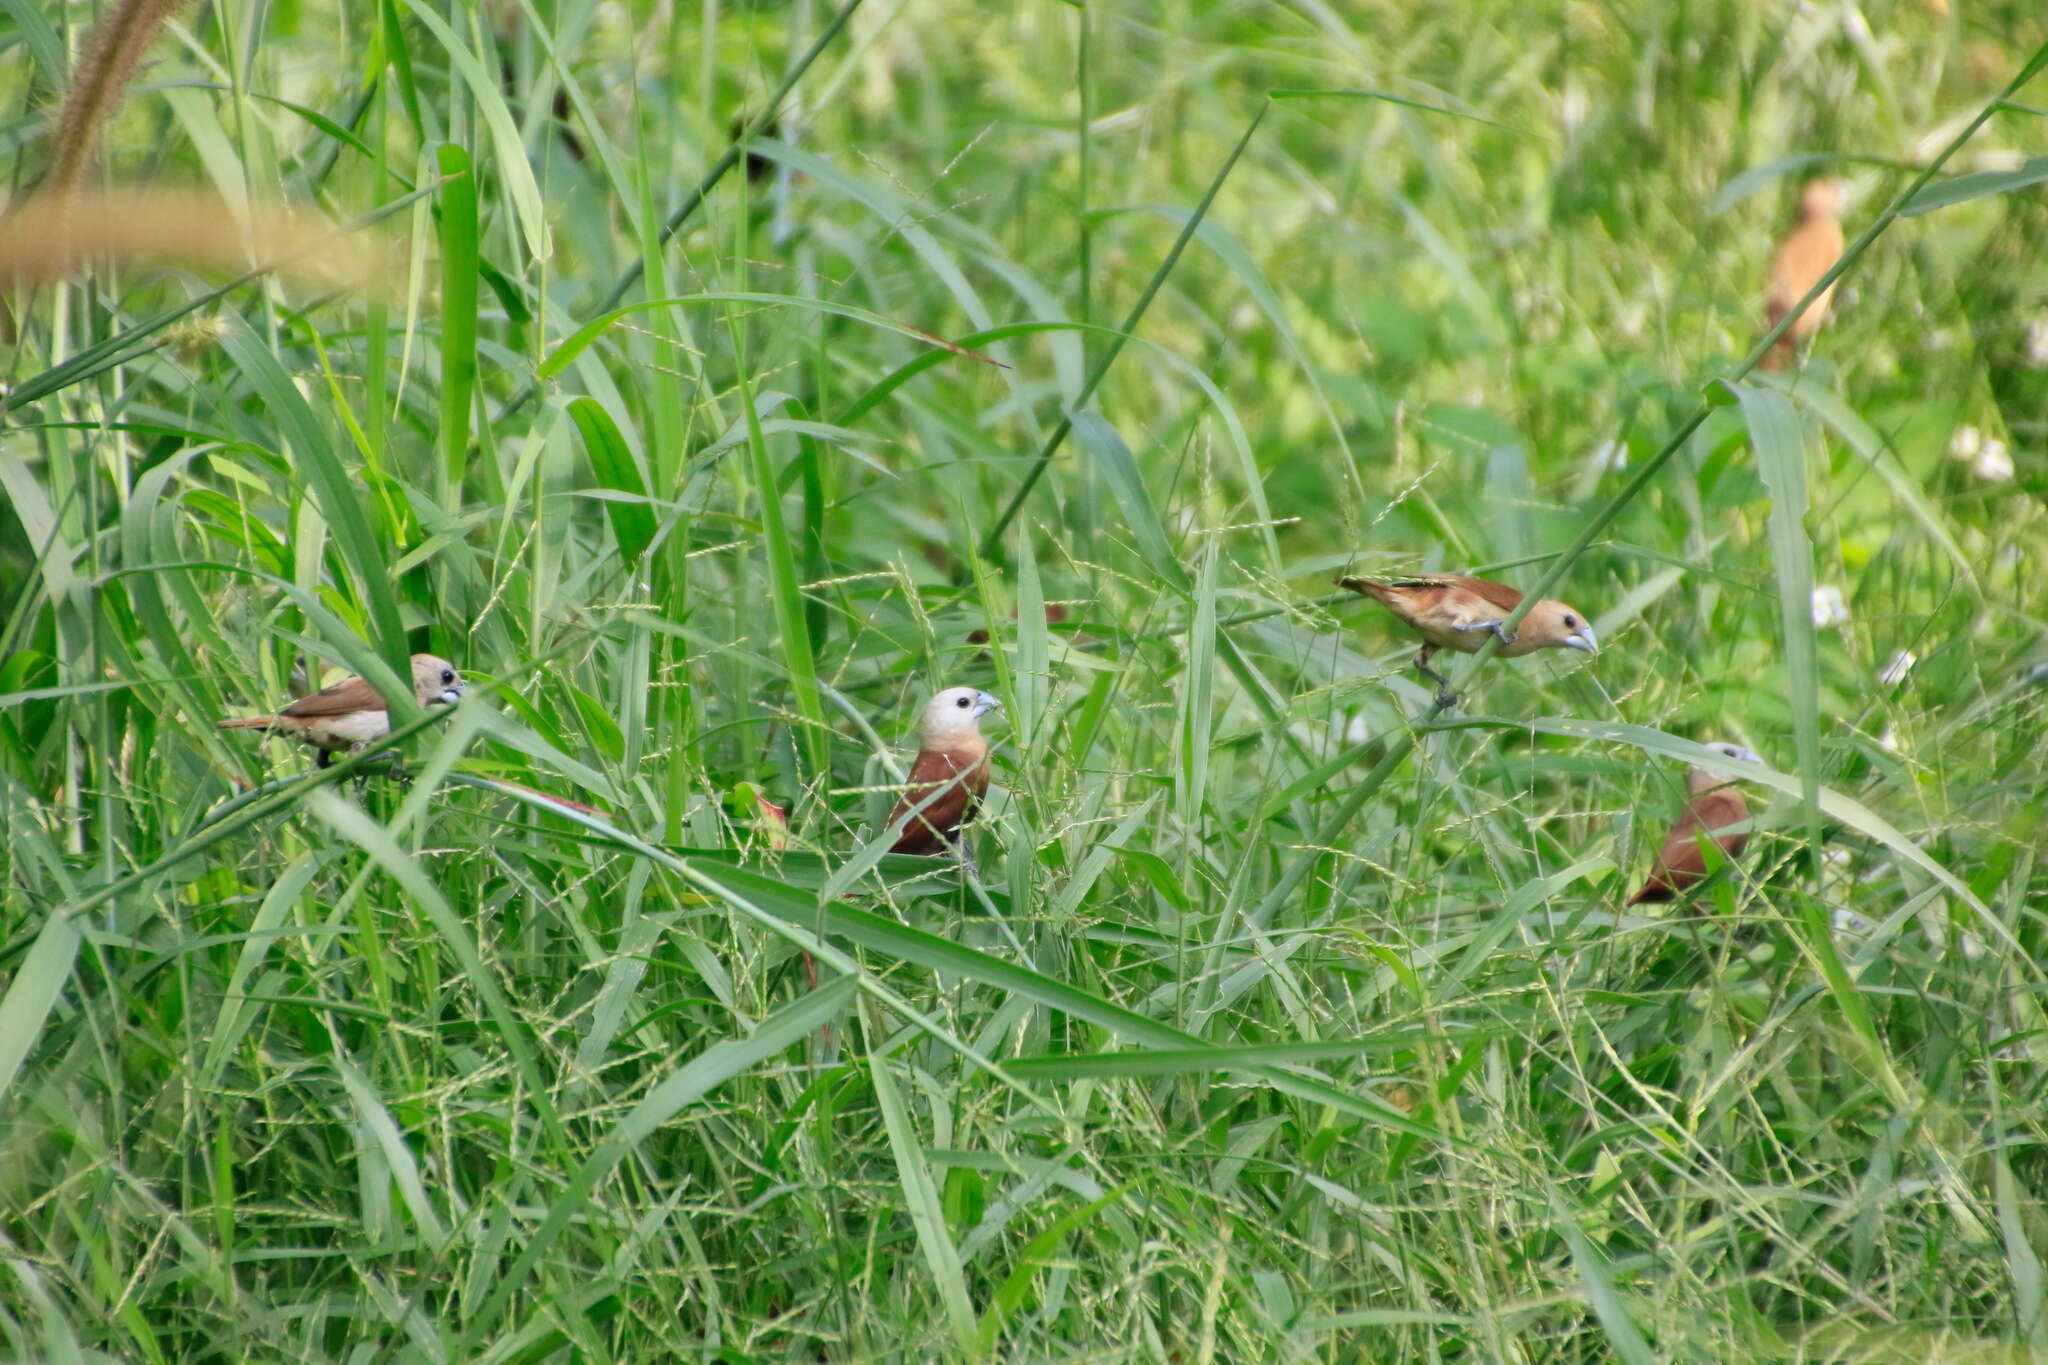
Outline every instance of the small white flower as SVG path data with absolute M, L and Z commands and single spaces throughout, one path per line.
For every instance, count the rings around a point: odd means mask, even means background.
M 1628 449 L 1624 443 L 1610 439 L 1597 444 L 1591 453 L 1591 457 L 1596 467 L 1604 471 L 1614 471 L 1623 470 L 1628 467 L 1629 459 Z
M 1996 438 L 1989 438 L 1972 464 L 1972 471 L 1978 478 L 1988 482 L 2003 482 L 2012 479 L 2015 469 L 2009 450 L 2005 442 Z
M 1929 951 L 1937 960 L 1947 954 L 1953 933 L 1954 943 L 1966 960 L 1976 961 L 1986 954 L 1986 945 L 1978 935 L 1968 930 L 1957 930 L 1953 926 L 1948 903 L 1944 900 L 1924 906 L 1918 914 L 1920 929 Z
M 1831 921 L 1835 934 L 1860 938 L 1867 937 L 1876 926 L 1871 920 L 1852 911 L 1839 908 L 1832 912 Z
M 2028 368 L 2035 370 L 2048 370 L 2048 312 L 2028 323 L 2028 346 L 2025 350 L 2025 356 L 2028 360 Z
M 1811 600 L 1812 621 L 1815 629 L 1825 629 L 1843 624 L 1850 619 L 1850 613 L 1844 596 L 1840 589 L 1831 585 L 1822 585 L 1813 589 Z
M 1638 301 L 1629 303 L 1622 308 L 1615 319 L 1615 328 L 1621 339 L 1632 343 L 1641 341 L 1646 334 L 1650 318 L 1649 305 Z
M 1973 425 L 1962 425 L 1955 430 L 1948 445 L 1948 453 L 1950 457 L 1960 461 L 1973 461 L 1982 449 L 1984 444 L 1982 432 Z
M 1233 311 L 1230 318 L 1230 328 L 1233 333 L 1244 334 L 1252 332 L 1259 326 L 1262 315 L 1258 307 L 1250 301 L 1240 303 Z
M 2048 369 L 2048 314 L 2042 314 L 2028 324 L 2024 346 L 2024 357 L 2026 365 L 2035 369 Z
M 1901 752 L 1901 746 L 1894 728 L 1888 725 L 1878 738 L 1879 746 L 1889 753 L 1897 754 Z
M 1901 650 L 1896 652 L 1878 674 L 1878 681 L 1885 686 L 1895 686 L 1904 681 L 1918 661 L 1916 654 L 1909 650 Z
M 1372 738 L 1372 731 L 1366 711 L 1361 708 L 1350 716 L 1345 728 L 1344 735 L 1345 742 L 1354 745 L 1362 744 Z
M 1574 83 L 1566 86 L 1558 102 L 1558 118 L 1565 132 L 1569 133 L 1576 130 L 1585 120 L 1590 110 L 1590 100 L 1584 89 Z

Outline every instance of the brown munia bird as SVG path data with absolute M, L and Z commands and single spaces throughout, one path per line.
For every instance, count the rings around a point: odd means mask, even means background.
M 1749 830 L 1731 827 L 1746 825 L 1750 815 L 1747 802 L 1733 784 L 1737 780 L 1696 766 L 1689 769 L 1686 778 L 1688 799 L 1686 808 L 1655 855 L 1648 879 L 1626 904 L 1673 901 L 1705 878 L 1706 866 L 1702 840 L 1711 838 L 1727 861 L 1737 858 L 1746 846 Z M 1753 763 L 1762 761 L 1752 750 L 1730 743 L 1712 742 L 1702 747 L 1732 759 Z
M 329 767 L 335 753 L 349 750 L 387 734 L 391 728 L 387 703 L 366 679 L 357 674 L 302 698 L 274 714 L 218 721 L 220 729 L 250 728 L 289 734 L 318 749 L 317 766 Z M 417 703 L 423 707 L 457 702 L 467 685 L 449 661 L 424 653 L 410 657 Z
M 1339 577 L 1337 584 L 1378 601 L 1425 639 L 1414 661 L 1414 668 L 1437 684 L 1436 703 L 1440 711 L 1456 704 L 1446 679 L 1429 667 L 1429 661 L 1439 647 L 1467 653 L 1479 652 L 1488 633 L 1500 638 L 1499 656 L 1519 657 L 1544 648 L 1568 648 L 1592 654 L 1598 650 L 1589 619 L 1558 600 L 1537 600 L 1511 635 L 1501 623 L 1525 598 L 1521 592 L 1504 584 L 1471 576 L 1432 576 L 1376 580 L 1359 577 Z
M 1782 241 L 1771 265 L 1766 292 L 1768 326 L 1775 327 L 1840 258 L 1845 244 L 1839 217 L 1842 198 L 1838 181 L 1816 178 L 1801 189 L 1799 221 Z M 1760 363 L 1764 369 L 1781 370 L 1791 367 L 1802 344 L 1812 337 L 1828 316 L 1834 285 L 1830 285 L 1785 331 Z
M 1001 705 L 995 697 L 967 686 L 941 690 L 927 705 L 920 724 L 920 745 L 905 792 L 890 814 L 885 828 L 892 828 L 909 816 L 909 821 L 890 848 L 891 853 L 927 854 L 936 852 L 949 842 L 986 790 L 989 781 L 988 744 L 979 727 L 980 717 Z

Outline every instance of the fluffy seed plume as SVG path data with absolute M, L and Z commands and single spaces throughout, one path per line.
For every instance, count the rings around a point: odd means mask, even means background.
M 111 122 L 145 54 L 163 26 L 179 11 L 189 6 L 191 0 L 123 0 L 105 13 L 89 34 L 61 106 L 52 133 L 53 160 L 41 187 L 44 193 L 61 195 L 75 188 L 91 165 L 106 126 Z

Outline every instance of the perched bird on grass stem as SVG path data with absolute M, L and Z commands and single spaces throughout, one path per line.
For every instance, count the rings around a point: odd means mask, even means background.
M 390 733 L 388 704 L 368 681 L 357 674 L 296 701 L 272 715 L 219 720 L 219 729 L 249 728 L 291 734 L 318 750 L 317 765 L 324 768 L 332 763 L 334 753 L 349 750 Z M 467 684 L 448 661 L 425 653 L 412 655 L 411 666 L 417 702 L 423 707 L 457 702 Z
M 890 814 L 886 827 L 892 828 L 909 818 L 889 851 L 904 854 L 934 854 L 949 842 L 986 790 L 989 781 L 988 744 L 979 727 L 980 717 L 1001 705 L 993 696 L 969 687 L 954 687 L 939 692 L 927 705 L 920 724 L 920 745 L 905 792 Z
M 1750 815 L 1747 803 L 1730 778 L 1697 766 L 1689 768 L 1686 781 L 1689 802 L 1655 856 L 1648 879 L 1626 904 L 1673 901 L 1707 876 L 1702 840 L 1711 839 L 1729 862 L 1741 855 L 1749 837 L 1746 828 L 1723 834 L 1716 832 L 1746 824 Z M 1729 758 L 1752 763 L 1762 761 L 1752 750 L 1730 743 L 1714 742 L 1702 746 Z
M 1768 326 L 1775 326 L 1843 255 L 1844 237 L 1839 218 L 1841 199 L 1839 183 L 1830 179 L 1815 179 L 1802 187 L 1799 220 L 1781 243 L 1771 266 L 1766 295 Z M 1812 337 L 1827 318 L 1834 288 L 1831 284 L 1786 330 L 1759 364 L 1767 370 L 1790 369 L 1802 344 Z
M 1439 711 L 1456 705 L 1447 680 L 1428 666 L 1432 656 L 1439 647 L 1467 653 L 1479 652 L 1488 633 L 1501 639 L 1500 656 L 1519 657 L 1544 648 L 1568 648 L 1592 654 L 1598 649 L 1589 619 L 1561 602 L 1545 598 L 1534 603 L 1513 634 L 1504 630 L 1503 621 L 1525 598 L 1518 590 L 1490 580 L 1468 576 L 1433 576 L 1376 580 L 1360 577 L 1339 577 L 1338 585 L 1379 601 L 1426 641 L 1414 659 L 1414 667 L 1438 686 L 1436 701 Z

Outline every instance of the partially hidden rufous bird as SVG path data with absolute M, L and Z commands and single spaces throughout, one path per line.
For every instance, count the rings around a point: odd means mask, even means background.
M 1525 598 L 1520 591 L 1495 581 L 1469 576 L 1420 576 L 1379 580 L 1360 577 L 1339 577 L 1337 584 L 1378 601 L 1422 637 L 1425 642 L 1413 661 L 1415 669 L 1437 684 L 1436 702 L 1440 711 L 1456 704 L 1446 679 L 1428 666 L 1433 653 L 1441 647 L 1471 654 L 1480 650 L 1488 633 L 1500 638 L 1499 656 L 1518 657 L 1546 648 L 1567 648 L 1591 654 L 1598 652 L 1592 624 L 1584 615 L 1554 598 L 1535 601 L 1514 632 L 1506 632 L 1502 622 Z
M 1688 797 L 1686 808 L 1655 855 L 1648 878 L 1626 904 L 1673 901 L 1707 876 L 1703 840 L 1711 840 L 1729 862 L 1740 856 L 1750 835 L 1745 827 L 1751 815 L 1746 801 L 1733 784 L 1737 780 L 1695 765 L 1687 770 L 1686 782 Z M 1732 759 L 1752 763 L 1762 761 L 1755 752 L 1730 742 L 1711 742 L 1702 747 Z
M 893 828 L 909 817 L 890 849 L 893 854 L 930 854 L 949 843 L 985 792 L 989 781 L 988 744 L 980 729 L 980 717 L 1001 705 L 993 695 L 969 687 L 953 687 L 937 693 L 928 704 L 920 722 L 920 745 L 905 792 L 891 812 L 885 828 Z
M 317 766 L 328 767 L 336 753 L 350 750 L 390 732 L 388 705 L 367 679 L 357 674 L 297 700 L 274 714 L 218 721 L 220 729 L 256 729 L 292 735 L 318 750 Z M 416 700 L 423 707 L 457 702 L 467 685 L 452 663 L 424 652 L 410 657 Z
M 1799 220 L 1780 244 L 1771 266 L 1766 289 L 1767 325 L 1775 327 L 1841 257 L 1845 241 L 1839 218 L 1841 195 L 1839 181 L 1820 178 L 1807 183 L 1801 191 Z M 1815 334 L 1828 317 L 1834 286 L 1830 285 L 1785 331 L 1761 362 L 1763 369 L 1790 369 L 1802 345 Z

